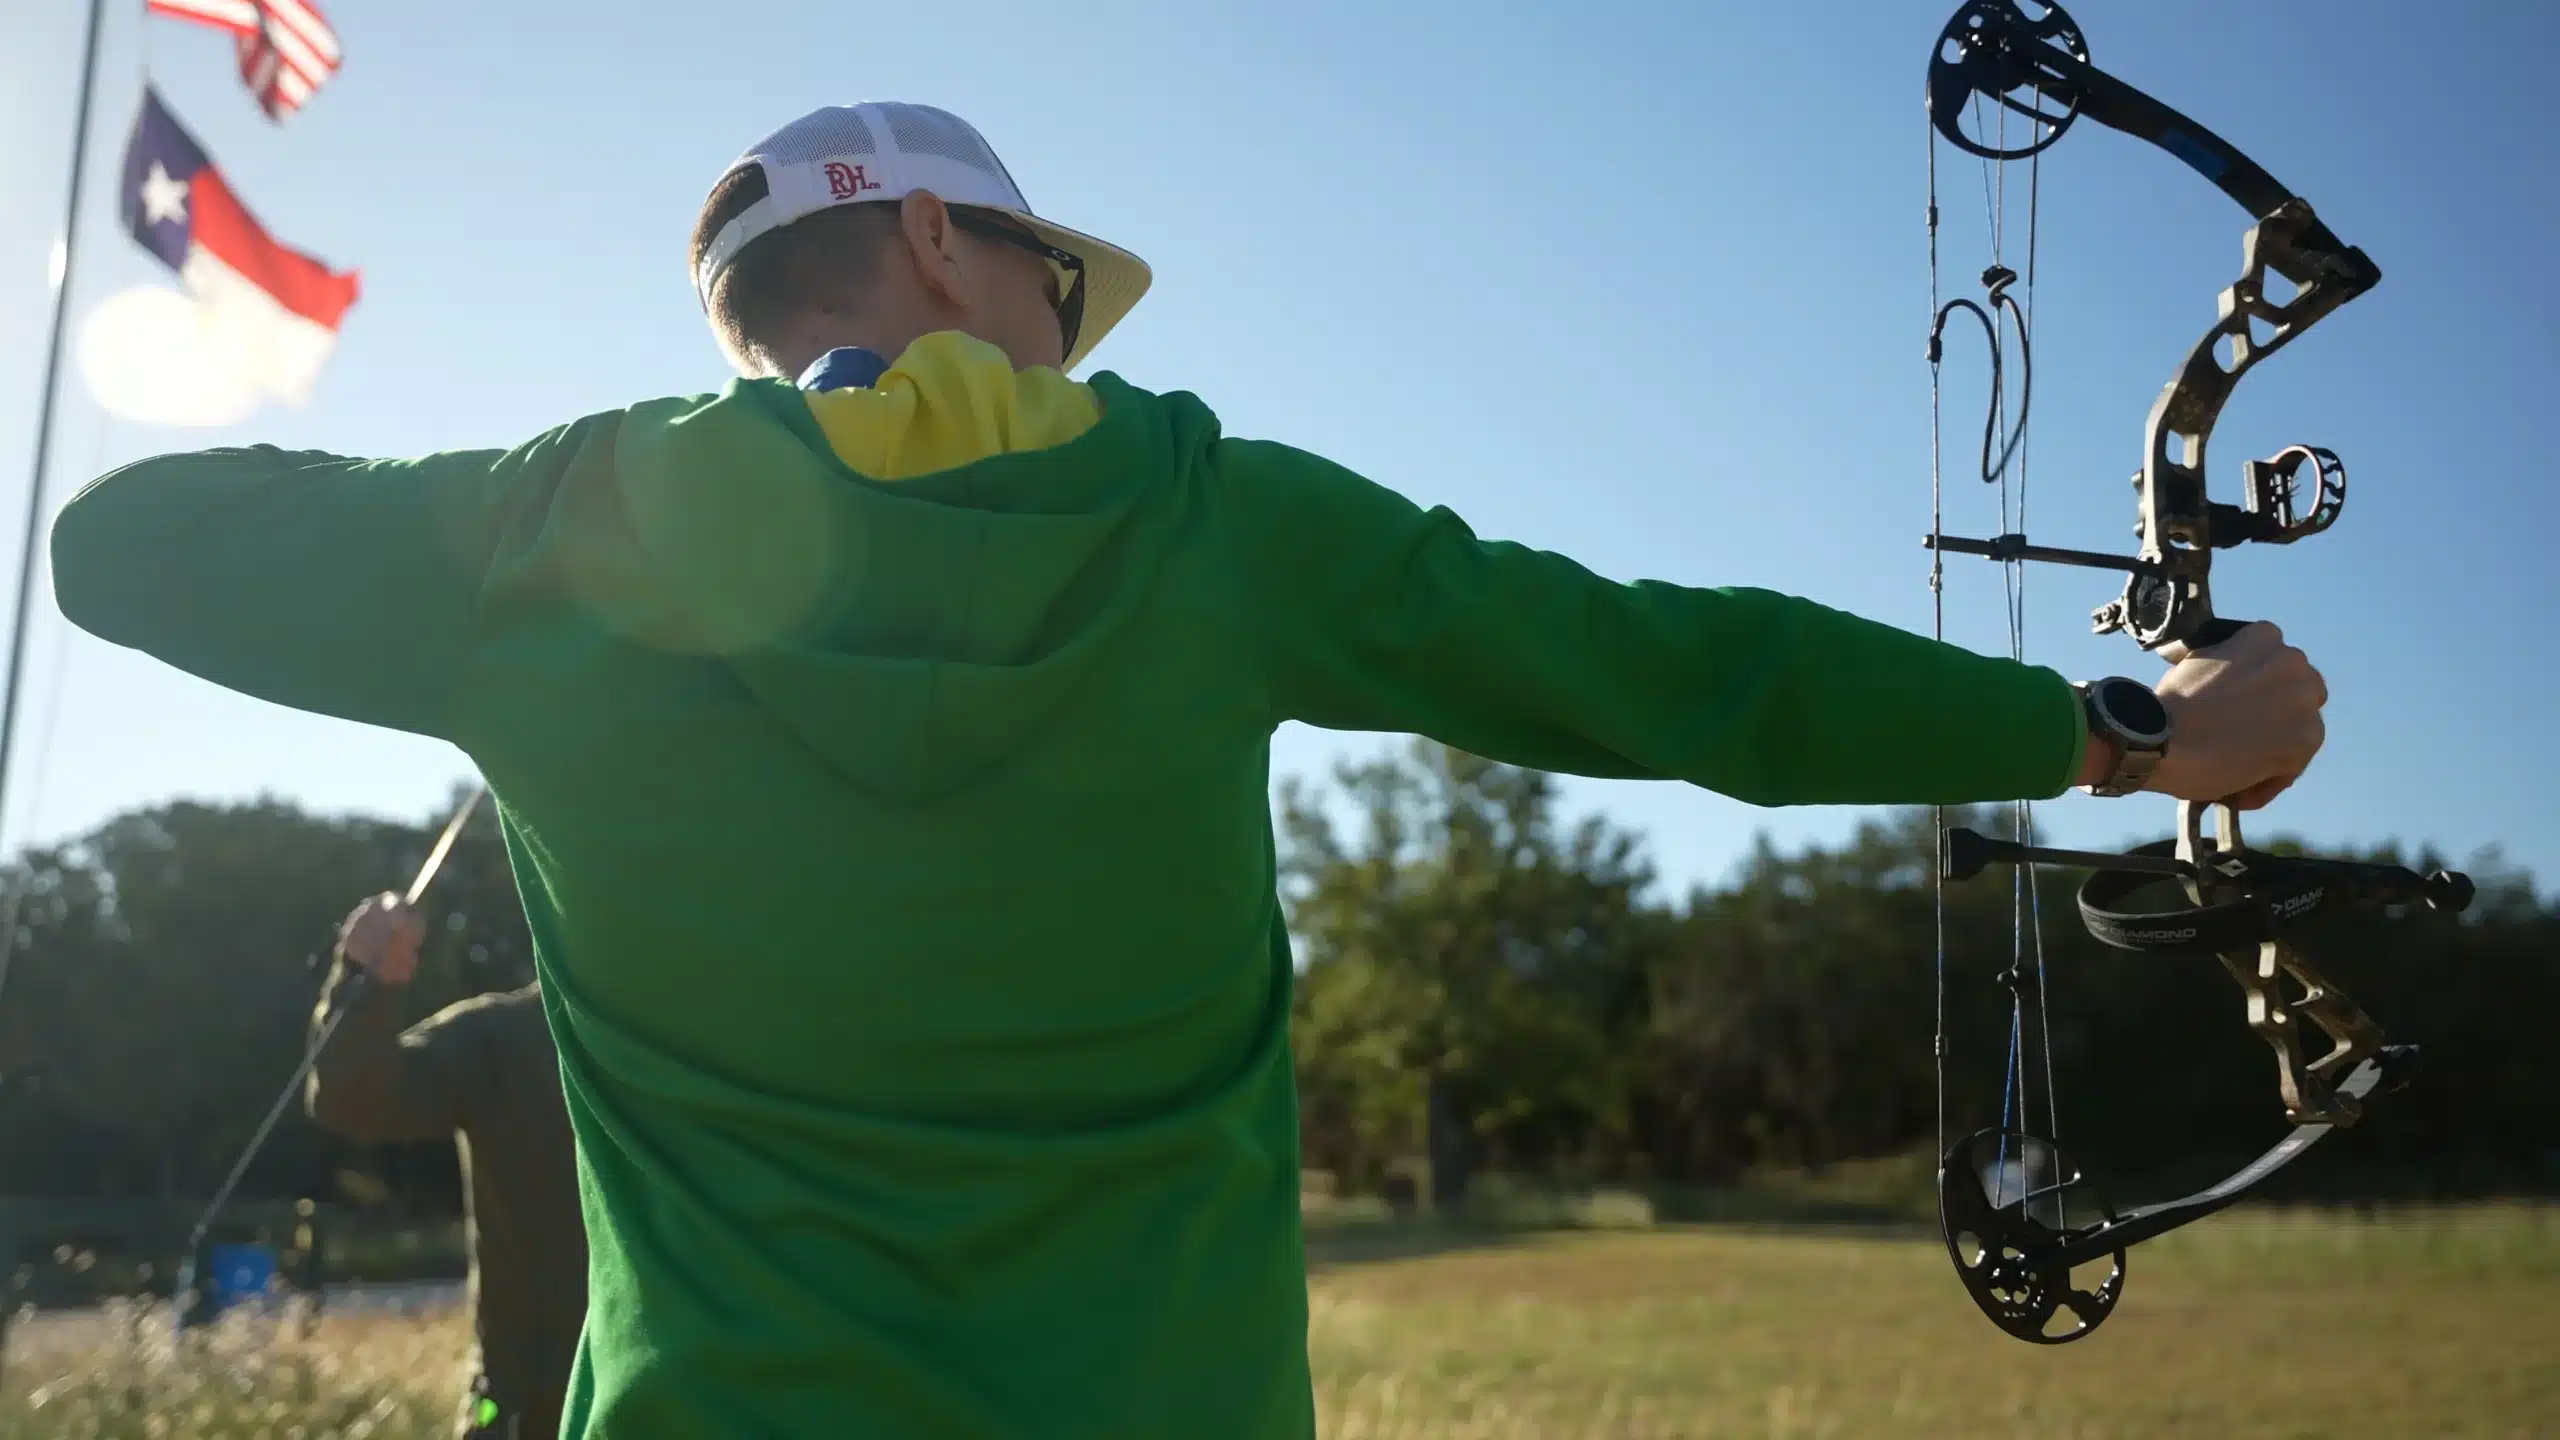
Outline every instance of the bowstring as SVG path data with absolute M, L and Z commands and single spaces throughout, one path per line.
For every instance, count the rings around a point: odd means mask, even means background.
M 2037 868 L 2024 864 L 2012 868 L 2012 975 L 2031 977 L 2035 1003 L 2031 1026 L 2024 988 L 2012 983 L 2009 1040 L 2002 1085 L 2001 1123 L 2003 1131 L 2032 1124 L 2034 1071 L 2041 1060 L 2048 1140 L 2060 1144 L 2059 1105 L 2051 1042 L 2048 973 Z M 2040 225 L 2041 151 L 2028 156 L 2027 245 L 2023 305 L 2014 310 L 2021 356 L 2021 422 L 2025 418 L 2025 385 L 2031 384 L 2029 363 Z M 2028 534 L 2030 458 L 2028 429 L 2022 422 L 2014 436 L 2015 461 L 2005 446 L 1996 461 L 2002 534 Z M 2026 561 L 2014 558 L 2002 563 L 2011 659 L 2025 662 Z M 1994 267 L 2005 264 L 2008 175 L 2005 162 L 1985 161 L 1986 205 Z M 2021 799 L 2012 806 L 2013 838 L 2022 845 L 2037 841 L 2033 804 Z M 1995 379 L 1990 404 L 1994 429 L 2007 430 L 2007 386 Z M 2007 151 L 2010 107 L 2000 106 L 1995 148 Z M 2021 1156 L 2021 1199 L 2041 1186 L 2025 1170 L 2026 1157 Z M 2054 1225 L 2063 1225 L 2059 1191 L 2052 1194 Z M 2000 1174 L 2008 1174 L 2004 1141 Z M 2030 141 L 2042 140 L 2040 121 Z M 1981 97 L 1973 98 L 1978 117 Z
M 1946 810 L 1941 804 L 1932 808 L 1933 832 L 1937 838 L 1938 860 L 1933 867 L 1935 1032 L 1933 1038 L 1937 1156 L 1949 1154 L 1947 1126 L 1947 950 L 1945 852 Z M 1945 642 L 1944 551 L 1936 542 L 1943 534 L 1941 350 L 1934 343 L 1930 348 L 1930 414 L 1931 556 L 1928 580 L 1933 610 L 1933 639 Z M 1930 324 L 1934 334 L 1941 309 L 1938 235 L 1937 140 L 1933 131 L 1924 127 L 1928 186 L 1926 215 Z
M 2014 986 L 2002 1087 L 2000 1127 L 2004 1133 L 2024 1125 L 2028 1102 L 2023 1061 L 2026 1041 L 2023 1004 Z M 2005 265 L 2007 161 L 1985 158 L 1982 163 L 1991 265 Z M 1999 307 L 1991 307 L 1993 364 L 1986 435 L 2007 431 L 2004 335 Z M 2012 523 L 2011 473 L 2015 446 L 2004 446 L 1994 461 L 1986 445 L 1986 480 L 1997 479 L 2002 533 L 2019 533 Z M 2020 659 L 2022 648 L 2022 615 L 2017 602 L 2019 566 L 2014 562 L 2003 563 L 2012 659 Z M 2012 970 L 2021 963 L 2024 931 L 2019 895 L 2013 873 L 2012 914 Z M 1998 106 L 1992 149 L 2008 151 L 2009 106 Z M 1998 1173 L 2004 1180 L 2008 1174 L 2007 1142 L 2003 1139 Z M 1979 91 L 1971 99 L 1978 125 L 1983 110 Z M 2024 1173 L 2020 1173 L 2022 1195 L 2031 1185 Z
M 2058 1146 L 2062 1138 L 2051 1039 L 2046 951 L 2041 920 L 2039 866 L 2025 865 L 2014 867 L 2026 894 L 2026 919 L 2031 940 L 2038 1014 L 2038 1045 L 2043 1057 L 2048 1137 Z M 2029 162 L 2028 240 L 2023 317 L 2021 324 L 2022 348 L 2032 330 L 2038 254 L 2041 153 L 2038 149 Z M 2018 533 L 2027 534 L 2027 514 L 2030 434 L 2022 409 L 2018 461 Z M 2016 659 L 2024 660 L 2025 561 L 2010 564 L 2017 576 L 2012 631 Z M 2020 844 L 2037 844 L 2032 805 L 2022 800 L 2018 805 Z M 2056 1224 L 2061 1223 L 2058 1193 Z
M 2026 997 L 2014 983 L 2001 1098 L 2001 1130 L 2029 1123 L 2032 1115 L 2032 1066 L 2041 1059 L 2048 1138 L 2060 1142 L 2059 1105 L 2051 1042 L 2047 958 L 2035 866 L 2018 866 L 2012 871 L 2012 974 L 2031 975 L 2036 997 L 2031 1055 Z M 1948 963 L 1946 894 L 1942 863 L 1934 894 L 1937 1134 L 1940 1155 L 1948 1151 L 1946 1098 Z M 2003 533 L 2026 534 L 2030 469 L 2028 440 L 2023 424 L 1983 477 L 1997 480 Z M 2040 224 L 2041 152 L 2030 156 L 2024 305 L 2014 308 L 2022 367 L 2030 350 Z M 1992 266 L 2002 266 L 2005 256 L 2008 180 L 2005 161 L 1979 159 Z M 1931 356 L 1931 534 L 1943 536 L 1943 368 L 1935 346 Z M 1942 315 L 1936 141 L 1932 133 L 1927 140 L 1929 298 L 1934 328 Z M 2023 662 L 2025 651 L 2025 562 L 2012 558 L 2002 564 L 2011 658 Z M 2007 388 L 2003 380 L 2003 334 L 1996 315 L 1987 313 L 1993 375 L 1987 434 L 2007 429 Z M 1930 574 L 1934 638 L 1945 640 L 1944 551 L 1933 545 Z M 2033 805 L 2019 800 L 2013 810 L 2013 836 L 2021 843 L 2035 843 Z M 2008 150 L 2009 106 L 1997 107 L 1994 148 Z M 1945 808 L 1932 810 L 1943 862 Z M 1970 100 L 1978 130 L 1983 122 L 1982 96 Z M 2008 1174 L 2005 1139 L 1996 1175 Z M 2054 1198 L 2056 1225 L 2062 1222 L 2058 1192 Z M 2021 1172 L 2022 1191 L 2033 1188 L 2033 1180 Z

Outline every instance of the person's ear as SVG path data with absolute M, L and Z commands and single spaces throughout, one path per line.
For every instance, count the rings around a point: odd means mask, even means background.
M 958 231 L 944 202 L 930 191 L 914 190 L 904 197 L 900 202 L 900 227 L 907 251 L 920 283 L 934 300 L 953 307 L 966 306 L 970 280 L 961 263 L 957 241 Z

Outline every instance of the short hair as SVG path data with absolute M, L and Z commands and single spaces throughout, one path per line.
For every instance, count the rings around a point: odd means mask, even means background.
M 901 205 L 894 201 L 870 201 L 832 206 L 761 235 L 744 247 L 715 283 L 705 302 L 709 322 L 724 352 L 741 372 L 774 374 L 783 368 L 777 352 L 782 327 L 802 313 L 859 310 L 864 293 L 899 235 Z M 698 277 L 705 252 L 721 231 L 745 209 L 768 196 L 768 182 L 761 166 L 745 164 L 724 177 L 705 202 L 691 238 L 689 275 Z

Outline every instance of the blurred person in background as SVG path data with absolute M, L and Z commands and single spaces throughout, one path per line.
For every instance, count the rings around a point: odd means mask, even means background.
M 315 1042 L 334 1016 L 342 1016 L 312 1071 L 305 1099 L 311 1117 L 334 1131 L 371 1144 L 454 1138 L 464 1177 L 477 1367 L 457 1433 L 514 1440 L 550 1440 L 559 1430 L 563 1397 L 584 1318 L 587 1256 L 576 1178 L 574 1144 L 562 1096 L 557 1055 L 543 1015 L 539 983 L 461 1001 L 404 1030 L 400 1021 L 425 934 L 419 912 L 388 892 L 363 901 L 347 916 L 312 1024 Z

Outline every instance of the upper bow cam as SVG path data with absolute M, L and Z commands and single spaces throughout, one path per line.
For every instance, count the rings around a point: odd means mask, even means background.
M 2220 296 L 2220 314 L 2158 397 L 2146 422 L 2143 470 L 2133 478 L 2139 497 L 2140 552 L 2130 556 L 2034 545 L 2022 533 L 1979 539 L 1932 535 L 1923 542 L 1939 551 L 2125 571 L 2130 576 L 2122 597 L 2094 612 L 2098 632 L 2126 631 L 2143 647 L 2218 644 L 2246 623 L 2214 616 L 2208 584 L 2211 551 L 2253 541 L 2287 543 L 2329 528 L 2343 510 L 2346 470 L 2334 452 L 2301 444 L 2246 465 L 2243 505 L 2211 502 L 2204 469 L 2210 433 L 2242 374 L 2378 282 L 2381 272 L 2361 249 L 2344 244 L 2302 199 L 2226 141 L 2172 108 L 2093 66 L 2077 24 L 2061 7 L 2010 0 L 1968 0 L 1943 31 L 1930 67 L 1928 101 L 1934 127 L 1959 149 L 1996 160 L 2039 154 L 2081 116 L 2159 146 L 2216 184 L 2256 218 L 2244 241 L 2244 271 Z M 2024 115 L 2028 134 L 2012 142 L 2005 120 Z M 1979 135 L 1986 100 L 2000 125 Z M 2301 487 L 2304 464 L 2313 465 L 2308 494 Z

